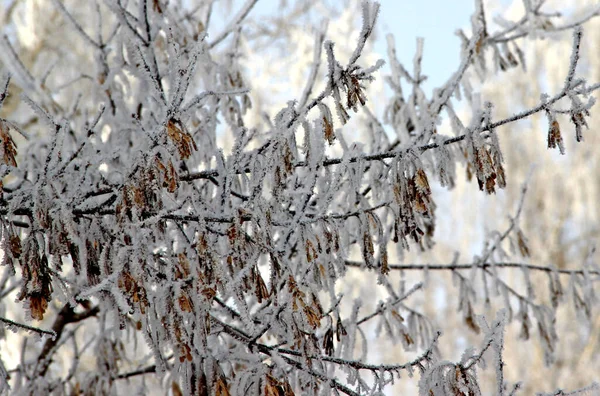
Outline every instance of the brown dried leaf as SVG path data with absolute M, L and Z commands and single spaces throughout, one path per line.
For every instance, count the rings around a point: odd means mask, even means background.
M 266 285 L 263 279 L 260 274 L 257 273 L 255 277 L 255 292 L 257 299 L 259 303 L 262 303 L 262 301 L 268 298 L 270 294 Z
M 313 258 L 316 258 L 315 251 L 312 243 L 310 240 L 306 240 L 305 244 L 306 258 L 308 263 L 312 262 Z
M 188 296 L 186 291 L 182 291 L 178 299 L 178 302 L 180 307 L 183 312 L 193 312 L 192 302 L 190 298 Z
M 190 157 L 192 150 L 197 150 L 197 147 L 192 137 L 188 132 L 184 131 L 179 127 L 177 122 L 171 119 L 167 123 L 167 134 L 177 149 L 182 159 L 186 159 Z
M 470 303 L 468 303 L 467 308 L 466 314 L 464 320 L 468 327 L 476 333 L 478 334 L 480 332 L 480 328 L 479 327 L 476 323 L 474 317 L 472 307 Z
M 347 334 L 347 332 L 342 322 L 341 317 L 338 316 L 338 317 L 336 325 L 336 338 L 338 342 L 340 342 L 342 337 L 346 336 Z
M 521 230 L 517 230 L 517 242 L 520 254 L 524 257 L 530 257 L 530 253 L 529 248 L 527 244 L 527 240 Z
M 326 117 L 322 117 L 323 122 L 325 139 L 327 140 L 330 145 L 333 145 L 335 141 L 336 137 L 334 133 L 333 126 L 330 122 Z
M 506 186 L 506 178 L 504 169 L 501 163 L 497 163 L 496 168 L 496 181 L 499 188 L 505 188 Z
M 404 322 L 404 318 L 396 311 L 398 310 L 392 309 L 391 312 L 392 316 L 400 323 Z
M 237 236 L 237 229 L 235 224 L 232 224 L 228 229 L 227 233 L 230 244 L 232 244 L 232 245 L 236 242 Z
M 369 232 L 365 231 L 363 234 L 363 259 L 365 263 L 368 266 L 373 266 L 374 246 L 373 239 Z
M 320 317 L 317 312 L 313 307 L 308 305 L 304 305 L 303 311 L 310 326 L 314 329 L 318 328 L 320 324 Z
M 388 262 L 388 254 L 386 250 L 384 250 L 381 256 L 381 265 L 380 272 L 382 275 L 386 275 L 389 274 L 390 270 Z
M 196 250 L 199 255 L 200 255 L 205 252 L 208 248 L 208 242 L 204 233 L 202 233 L 201 235 L 200 233 L 198 240 L 196 244 Z
M 167 170 L 167 172 L 165 176 L 165 180 L 167 184 L 167 190 L 172 193 L 175 192 L 178 186 L 178 176 L 171 160 L 169 160 Z
M 212 300 L 217 293 L 215 289 L 210 287 L 205 287 L 202 291 L 201 293 L 208 299 L 206 300 Z
M 217 381 L 216 384 L 216 396 L 230 396 L 229 389 L 224 377 L 220 376 Z
M 472 181 L 471 180 L 473 176 L 473 172 L 474 168 L 472 164 L 469 162 L 466 167 L 466 176 L 468 181 Z
M 324 350 L 326 355 L 330 356 L 333 355 L 334 349 L 333 335 L 333 331 L 331 327 L 325 332 L 323 339 L 322 346 Z
M 176 381 L 172 381 L 171 387 L 172 393 L 173 396 L 183 396 L 183 393 L 179 385 Z
M 485 179 L 485 190 L 487 194 L 490 194 L 495 193 L 495 187 L 496 183 L 495 181 L 496 177 L 496 173 L 493 173 Z
M 6 165 L 16 167 L 17 165 L 15 158 L 17 154 L 16 146 L 9 132 L 9 129 L 5 122 L 0 120 L 0 161 Z
M 9 237 L 10 243 L 10 249 L 13 257 L 15 258 L 19 258 L 22 252 L 21 243 L 20 239 L 18 235 L 14 233 L 11 233 Z
M 429 185 L 427 176 L 423 169 L 418 169 L 415 173 L 415 183 L 418 190 L 427 195 L 430 195 L 431 193 L 430 185 Z
M 410 345 L 414 344 L 414 340 L 413 339 L 408 332 L 403 331 L 402 334 L 403 337 L 405 341 L 406 345 Z
M 43 316 L 48 306 L 48 301 L 37 292 L 29 297 L 29 307 L 32 318 L 39 321 L 43 320 Z
M 582 130 L 582 126 L 587 126 L 587 122 L 585 121 L 584 114 L 581 112 L 577 112 L 573 114 L 572 113 L 571 120 L 574 124 L 576 128 L 576 141 L 580 143 L 583 139 Z
M 148 305 L 146 291 L 130 273 L 125 269 L 121 274 L 118 280 L 118 286 L 123 292 L 127 297 L 130 302 L 138 304 L 141 313 L 145 315 L 145 309 Z
M 530 335 L 529 322 L 528 316 L 525 312 L 521 320 L 521 331 L 519 337 L 523 340 L 528 340 Z
M 176 268 L 176 279 L 183 279 L 189 276 L 190 274 L 190 264 L 186 255 L 184 252 L 182 252 L 178 254 L 178 262 Z
M 359 79 L 355 76 L 351 75 L 348 80 L 346 90 L 347 88 L 347 109 L 353 109 L 356 113 L 358 110 L 358 103 L 360 102 L 361 105 L 364 106 L 366 102 L 366 98 L 362 90 L 363 88 L 360 84 Z
M 553 120 L 549 127 L 548 136 L 547 141 L 548 139 L 548 148 L 559 148 L 560 153 L 564 155 L 565 153 L 564 145 L 560 129 L 560 126 L 557 120 Z
M 475 52 L 478 56 L 479 55 L 483 46 L 483 42 L 484 38 L 482 35 L 482 38 L 481 38 L 476 42 L 475 47 Z
M 294 393 L 288 381 L 286 380 L 279 380 L 272 375 L 269 372 L 266 376 L 264 391 L 265 396 L 294 396 Z
M 285 171 L 286 175 L 288 175 L 292 174 L 294 166 L 293 163 L 293 155 L 291 150 L 288 144 L 286 144 L 285 147 L 284 163 L 285 167 Z

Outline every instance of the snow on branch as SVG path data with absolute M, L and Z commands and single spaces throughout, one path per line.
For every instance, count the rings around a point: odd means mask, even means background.
M 306 29 L 297 24 L 336 17 L 330 2 L 300 1 L 266 23 L 252 13 L 258 1 L 248 0 L 231 9 L 216 0 L 196 4 L 158 0 L 107 0 L 89 8 L 70 0 L 56 0 L 31 10 L 50 39 L 30 33 L 38 46 L 34 55 L 17 19 L 0 38 L 7 73 L 0 85 L 0 322 L 18 333 L 0 336 L 21 342 L 22 354 L 0 354 L 0 387 L 25 394 L 128 393 L 134 386 L 143 393 L 238 395 L 379 394 L 410 384 L 424 395 L 479 395 L 490 389 L 500 395 L 521 389 L 509 370 L 515 355 L 507 349 L 514 325 L 524 340 L 535 334 L 546 364 L 552 365 L 560 354 L 558 308 L 570 304 L 583 333 L 595 331 L 599 269 L 591 255 L 578 267 L 537 260 L 525 219 L 527 182 L 506 228 L 480 237 L 483 246 L 473 258 L 444 264 L 445 253 L 435 250 L 442 229 L 439 223 L 454 215 L 439 205 L 439 186 L 462 188 L 456 171 L 463 168 L 485 197 L 518 182 L 519 172 L 510 167 L 501 127 L 544 114 L 548 121 L 547 147 L 564 152 L 564 118 L 574 125 L 575 141 L 583 142 L 583 127 L 593 128 L 595 94 L 600 84 L 587 84 L 584 23 L 593 23 L 597 8 L 577 23 L 552 27 L 541 2 L 527 2 L 526 13 L 519 21 L 493 24 L 482 0 L 476 2 L 472 33 L 461 32 L 460 64 L 430 96 L 423 87 L 426 58 L 424 39 L 418 39 L 411 69 L 399 63 L 393 38 L 387 38 L 391 76 L 382 76 L 384 61 L 372 58 L 367 43 L 376 36 L 378 15 L 385 11 L 378 2 L 362 1 L 357 41 L 349 42 L 323 21 L 311 34 L 312 49 L 301 48 Z M 502 116 L 497 102 L 476 92 L 492 73 L 519 73 L 527 58 L 520 41 L 563 30 L 573 28 L 571 57 L 559 60 L 568 68 L 559 92 L 544 95 L 509 116 Z M 281 64 L 304 73 L 299 85 L 270 74 L 262 79 L 251 77 L 256 55 L 295 56 L 296 46 L 310 55 Z M 372 85 L 380 77 L 389 84 L 393 95 L 385 100 L 375 96 Z M 221 6 L 229 15 L 213 38 L 210 23 Z M 477 374 L 491 356 L 495 382 Z M 49 337 L 37 348 L 26 342 L 27 332 Z M 440 307 L 456 303 L 459 313 L 440 319 Z M 465 350 L 459 362 L 443 360 L 458 345 Z M 259 54 L 263 40 L 274 44 Z M 57 11 L 58 21 L 42 14 Z M 434 291 L 432 278 L 443 283 Z

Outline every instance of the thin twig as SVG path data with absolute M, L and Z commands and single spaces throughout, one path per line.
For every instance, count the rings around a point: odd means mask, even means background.
M 227 25 L 220 34 L 219 33 L 216 37 L 208 46 L 211 49 L 217 45 L 227 37 L 242 22 L 250 12 L 258 0 L 248 0 L 240 9 L 238 12 Z
M 445 271 L 468 270 L 473 269 L 473 267 L 484 269 L 488 269 L 492 267 L 499 268 L 525 268 L 531 270 L 552 273 L 554 272 L 565 275 L 571 275 L 578 274 L 583 275 L 584 270 L 578 270 L 558 269 L 550 267 L 516 262 L 501 262 L 493 264 L 489 263 L 471 264 L 467 263 L 461 264 L 388 264 L 389 270 L 406 271 L 414 270 L 419 271 L 427 270 L 438 271 Z M 348 267 L 364 268 L 365 264 L 361 262 L 348 260 L 344 262 Z M 600 271 L 590 270 L 585 270 L 585 272 L 589 274 L 600 275 Z
M 0 317 L 0 321 L 10 327 L 11 326 L 15 326 L 19 328 L 21 328 L 25 330 L 35 332 L 40 334 L 44 334 L 52 336 L 55 339 L 57 335 L 55 331 L 50 330 L 46 330 L 25 324 L 16 322 L 9 319 L 3 318 L 5 317 Z

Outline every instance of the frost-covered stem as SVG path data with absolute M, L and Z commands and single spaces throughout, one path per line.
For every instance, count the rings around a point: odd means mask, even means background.
M 11 77 L 8 73 L 5 77 L 5 81 L 4 86 L 1 93 L 0 94 L 0 109 L 1 109 L 5 99 L 6 99 L 8 93 L 8 89 L 10 84 Z
M 504 394 L 504 371 L 503 371 L 505 364 L 502 356 L 501 349 L 499 352 L 497 366 L 497 393 L 499 396 L 503 396 Z M 499 348 L 503 348 L 503 345 L 500 345 Z
M 487 36 L 485 44 L 493 42 L 499 43 L 502 39 L 501 37 L 518 29 L 523 27 L 527 21 L 527 16 L 525 15 L 517 22 L 516 22 L 510 27 L 491 36 Z M 535 8 L 536 12 L 541 8 L 545 1 L 540 1 Z M 528 34 L 524 34 L 522 37 L 526 36 Z
M 449 81 L 445 84 L 440 97 L 431 101 L 430 107 L 433 108 L 432 112 L 432 116 L 437 116 L 441 111 L 456 90 L 465 73 L 471 64 L 476 45 L 479 40 L 483 39 L 485 31 L 481 30 L 476 34 L 474 34 L 472 39 L 466 52 L 466 56 L 464 56 L 457 70 L 452 76 Z
M 489 275 L 497 282 L 500 287 L 502 287 L 511 294 L 521 301 L 532 307 L 539 309 L 540 305 L 537 304 L 532 300 L 524 296 L 518 292 L 499 277 L 492 273 L 489 268 L 487 268 L 482 270 Z
M 527 182 L 522 184 L 521 190 L 521 194 L 517 209 L 515 216 L 510 219 L 510 225 L 500 237 L 496 239 L 492 247 L 486 250 L 484 254 L 479 261 L 481 263 L 485 263 L 488 259 L 493 253 L 500 245 L 510 234 L 514 229 L 517 224 L 517 221 L 521 214 L 524 203 L 525 196 L 527 191 Z M 493 269 L 496 267 L 492 264 L 491 267 Z
M 338 381 L 323 374 L 317 372 L 306 366 L 302 363 L 290 358 L 287 356 L 281 356 L 287 363 L 293 366 L 297 369 L 303 371 L 324 382 L 328 383 L 331 387 L 344 393 L 350 396 L 360 396 L 360 394 L 354 391 L 348 387 L 342 384 Z
M 127 27 L 127 28 L 139 41 L 143 43 L 143 45 L 147 47 L 149 43 L 138 31 L 129 21 L 128 16 L 132 17 L 130 13 L 123 7 L 120 0 L 114 0 L 110 2 L 111 3 L 106 2 L 107 6 L 114 10 L 117 17 L 123 25 Z
M 561 92 L 548 100 L 530 109 L 498 121 L 485 125 L 477 127 L 472 133 L 478 133 L 490 131 L 496 128 L 525 118 L 544 110 L 549 106 L 557 102 L 568 95 L 568 92 Z M 340 164 L 347 160 L 350 164 L 362 161 L 380 161 L 386 159 L 397 158 L 406 152 L 406 149 L 401 149 L 400 155 L 398 151 L 389 151 L 367 155 L 355 156 L 346 160 L 343 158 L 332 158 L 324 160 L 322 166 L 331 166 Z M 416 149 L 422 152 L 448 145 L 457 143 L 466 139 L 469 134 L 466 133 L 446 140 L 442 143 L 433 143 L 417 146 Z M 206 179 L 210 177 L 219 177 L 219 172 L 215 169 L 196 172 L 192 172 L 179 178 L 184 181 L 188 181 L 202 179 Z M 317 105 L 318 102 L 326 97 L 327 93 L 323 92 L 318 99 L 316 99 L 307 106 L 306 112 L 311 108 Z M 600 84 L 595 84 L 580 92 L 574 91 L 577 94 L 589 93 L 600 88 Z M 309 165 L 306 161 L 299 161 L 294 164 L 294 167 L 305 167 Z M 246 168 L 235 173 L 246 173 L 251 172 L 251 168 Z M 575 86 L 570 89 L 577 88 Z
M 86 145 L 89 141 L 89 139 L 83 141 L 80 145 L 78 149 L 70 156 L 69 160 L 64 163 L 58 171 L 57 175 L 63 174 L 65 170 L 81 153 Z M 97 115 L 93 120 L 91 124 L 87 128 L 87 132 L 86 134 L 88 137 L 95 133 L 94 130 L 101 118 L 104 113 L 106 105 L 102 104 Z
M 325 355 L 306 355 L 302 352 L 290 349 L 270 346 L 259 343 L 252 343 L 252 338 L 244 332 L 212 316 L 211 320 L 221 326 L 225 332 L 237 340 L 246 343 L 248 346 L 253 345 L 261 352 L 269 356 L 274 352 L 281 354 L 301 357 L 312 360 L 330 362 L 345 367 L 351 367 L 357 370 L 368 370 L 373 372 L 407 370 L 420 365 L 425 361 L 429 360 L 441 334 L 441 331 L 436 332 L 430 344 L 429 348 L 416 358 L 408 363 L 400 364 L 384 364 L 380 365 L 364 363 L 356 360 L 343 359 Z
M 375 25 L 379 11 L 380 4 L 376 2 L 371 3 L 370 1 L 363 1 L 362 8 L 363 21 L 358 43 L 353 53 L 350 58 L 348 63 L 348 67 L 355 64 L 358 59 L 362 53 L 365 45 L 368 38 L 371 34 Z
M 484 354 L 492 345 L 495 341 L 493 336 L 497 328 L 504 326 L 499 321 L 494 328 L 491 335 L 488 337 L 483 346 L 478 354 L 469 358 L 469 363 L 464 365 L 463 366 L 464 370 L 466 371 L 472 368 L 476 364 L 480 361 Z
M 327 40 L 324 44 L 326 51 L 328 62 L 328 72 L 327 74 L 328 80 L 326 88 L 314 99 L 304 107 L 300 107 L 300 109 L 291 119 L 286 127 L 290 128 L 299 120 L 304 120 L 309 111 L 323 101 L 327 97 L 331 95 L 338 104 L 341 100 L 339 93 L 339 85 L 341 84 L 339 80 L 340 74 L 336 70 L 337 63 L 334 56 L 333 49 L 333 42 Z M 379 9 L 379 3 L 375 2 L 372 6 L 368 0 L 363 3 L 363 28 L 359 42 L 353 54 L 349 60 L 347 70 L 354 66 L 364 48 L 367 39 L 372 33 Z M 271 142 L 267 142 L 259 151 L 260 152 Z
M 491 337 L 494 339 L 493 346 L 497 354 L 495 363 L 496 365 L 497 394 L 500 396 L 504 396 L 504 371 L 505 363 L 503 359 L 504 339 L 504 331 L 506 324 L 506 311 L 502 309 L 499 313 L 498 326 L 500 327 L 499 334 Z
M 39 362 L 36 372 L 40 377 L 44 376 L 51 362 L 51 354 L 60 339 L 66 325 L 84 320 L 90 317 L 97 315 L 100 311 L 100 307 L 96 306 L 88 309 L 80 313 L 75 313 L 74 308 L 67 302 L 58 314 L 52 326 L 53 338 L 47 339 L 40 353 L 37 358 L 37 362 Z
M 52 0 L 52 2 L 59 10 L 62 14 L 70 23 L 83 39 L 90 44 L 101 51 L 102 46 L 88 35 L 80 24 L 76 21 L 72 15 L 65 7 L 63 3 L 59 0 Z
M 550 267 L 525 263 L 511 262 L 499 262 L 494 264 L 486 263 L 469 263 L 455 264 L 451 263 L 447 264 L 388 264 L 389 270 L 406 271 L 412 270 L 421 271 L 425 270 L 440 271 L 471 270 L 474 266 L 483 269 L 488 269 L 492 267 L 499 268 L 518 268 L 520 269 L 525 268 L 530 270 L 551 273 L 557 272 L 557 273 L 565 275 L 575 275 L 573 274 L 583 275 L 584 270 L 557 269 Z M 364 268 L 364 263 L 355 261 L 349 261 L 349 260 L 344 263 L 350 267 Z M 600 275 L 600 271 L 590 270 L 586 270 L 587 273 L 596 275 Z
M 167 104 L 167 101 L 157 70 L 152 70 L 156 68 L 151 68 L 145 57 L 141 47 L 138 45 L 133 47 L 138 51 L 137 57 L 138 56 L 144 71 L 152 83 L 154 88 L 165 105 Z
M 369 364 L 356 360 L 343 359 L 325 355 L 313 356 L 304 356 L 301 352 L 289 349 L 281 348 L 274 348 L 258 343 L 259 349 L 264 349 L 269 351 L 269 354 L 273 349 L 279 353 L 301 357 L 305 357 L 312 360 L 320 360 L 336 364 L 345 367 L 351 367 L 357 370 L 368 370 L 374 372 L 394 372 L 400 370 L 408 370 L 421 365 L 425 362 L 430 360 L 439 338 L 442 334 L 439 330 L 434 336 L 430 344 L 429 348 L 416 358 L 408 363 L 400 364 L 383 364 L 379 365 L 375 364 Z
M 571 90 L 577 87 L 576 85 L 567 90 L 564 89 L 557 95 L 535 107 L 499 121 L 478 127 L 473 133 L 479 133 L 485 131 L 490 131 L 500 126 L 520 120 L 545 109 L 569 94 Z M 400 154 L 396 151 L 387 151 L 389 152 L 351 157 L 348 161 L 341 158 L 327 159 L 322 162 L 322 166 L 330 166 L 340 164 L 345 161 L 352 163 L 360 161 L 377 161 L 392 158 L 397 158 Z M 215 169 L 193 173 L 189 173 L 181 177 L 180 180 L 185 181 L 189 181 L 219 176 L 219 172 Z M 36 112 L 50 124 L 56 125 L 51 116 L 26 96 L 22 96 Z M 466 139 L 469 132 L 464 134 L 444 141 L 441 145 L 449 145 Z M 422 152 L 441 146 L 437 143 L 427 144 L 417 148 Z M 294 167 L 305 167 L 309 165 L 306 161 L 301 161 L 294 164 Z M 210 221 L 225 222 L 230 222 L 229 219 L 214 219 Z M 236 173 L 249 172 L 252 170 L 247 168 L 243 170 L 236 171 Z M 305 113 L 312 104 L 314 106 L 318 103 L 316 99 L 304 111 Z M 588 88 L 595 89 L 600 88 L 600 83 Z M 98 214 L 111 214 L 111 211 L 105 211 Z M 325 91 L 320 95 L 324 97 L 327 95 Z M 0 211 L 0 213 L 7 213 L 4 211 Z M 574 57 L 575 61 L 579 58 Z M 84 211 L 79 214 L 85 214 Z
M 25 90 L 31 91 L 35 89 L 35 80 L 29 71 L 25 66 L 6 35 L 2 34 L 0 37 L 0 49 L 2 49 L 3 54 L 3 63 L 7 66 L 11 73 L 17 80 L 21 84 L 21 88 Z
M 514 384 L 513 388 L 509 394 L 509 396 L 515 396 L 520 389 L 521 389 L 522 385 L 522 383 L 520 382 L 516 382 L 518 383 Z
M 226 26 L 221 33 L 217 34 L 215 39 L 209 44 L 209 48 L 213 48 L 226 38 L 231 32 L 235 30 L 251 11 L 254 6 L 258 0 L 248 0 L 240 9 L 238 12 Z
M 151 30 L 149 19 L 148 6 L 148 0 L 142 0 L 141 3 L 142 12 L 144 29 L 146 35 L 146 39 L 148 43 L 152 43 Z M 155 63 L 156 65 L 156 60 Z
M 286 355 L 291 355 L 307 359 L 314 360 L 328 361 L 333 363 L 344 364 L 345 360 L 335 358 L 328 356 L 307 356 L 300 352 L 283 348 L 279 348 L 257 343 L 252 343 L 251 337 L 244 332 L 212 316 L 211 320 L 224 328 L 222 329 L 234 339 L 240 342 L 244 342 L 249 347 L 256 347 L 262 353 L 270 357 L 274 351 L 284 355 L 279 356 L 287 363 L 302 371 L 306 372 L 322 381 L 326 381 L 333 387 L 349 395 L 356 396 L 360 395 L 331 377 L 328 377 L 323 374 L 318 373 Z M 360 365 L 360 362 L 348 361 L 348 362 Z
M 147 374 L 156 373 L 157 369 L 156 363 L 142 368 L 135 370 L 123 373 L 116 375 L 114 379 L 128 379 L 139 375 L 143 375 Z M 169 355 L 164 359 L 169 360 L 173 358 L 173 355 Z
M 201 103 L 203 99 L 212 96 L 219 97 L 224 96 L 222 97 L 242 95 L 246 94 L 250 92 L 250 90 L 246 88 L 242 88 L 244 89 L 240 89 L 223 92 L 210 91 L 206 91 L 198 95 L 193 98 L 185 105 L 181 111 L 183 113 L 190 111 L 194 107 Z
M 375 211 L 382 208 L 387 207 L 392 203 L 388 201 L 376 205 L 372 207 L 368 207 L 351 212 L 339 214 L 333 214 L 325 215 L 309 219 L 302 222 L 302 224 L 307 224 L 312 223 L 323 220 L 336 219 L 336 220 L 347 219 L 351 217 L 357 217 L 357 218 L 361 215 L 374 212 Z
M 475 0 L 475 15 L 480 22 L 481 24 L 481 39 L 485 39 L 487 35 L 487 27 L 484 7 L 483 0 Z
M 16 281 L 16 282 L 6 289 L 4 291 L 3 287 L 4 289 L 5 284 L 3 284 L 2 288 L 2 292 L 0 295 L 0 300 L 4 299 L 7 296 L 18 287 L 20 287 L 22 283 L 21 281 Z M 19 222 L 12 222 L 14 226 L 21 227 L 21 225 L 16 223 L 21 223 Z M 24 228 L 25 228 L 29 227 L 28 223 Z
M 573 29 L 578 27 L 588 22 L 592 19 L 600 15 L 600 5 L 591 13 L 573 22 L 559 26 L 545 29 L 546 32 L 554 33 Z M 499 37 L 513 31 L 524 24 L 526 21 L 526 19 L 522 19 L 512 28 L 493 36 L 488 39 L 489 42 L 498 43 L 510 42 L 527 36 L 529 32 L 523 32 L 517 33 L 511 36 L 505 37 Z
M 57 335 L 55 331 L 50 330 L 46 330 L 36 327 L 30 326 L 26 324 L 16 322 L 9 319 L 3 318 L 5 317 L 0 317 L 0 322 L 4 323 L 6 326 L 11 327 L 16 327 L 29 331 L 39 333 L 40 335 L 44 334 L 54 337 L 52 338 L 56 338 Z
M 568 396 L 591 395 L 597 395 L 600 390 L 600 386 L 597 382 L 592 382 L 592 384 L 588 386 L 571 391 L 567 391 L 565 394 L 565 390 L 559 389 L 551 393 L 538 393 L 538 395 L 543 396 Z
M 152 40 L 150 33 L 150 27 L 151 26 L 147 25 L 147 35 L 148 39 L 147 43 L 144 43 L 144 47 L 148 50 L 147 51 L 150 55 L 150 60 L 152 63 L 152 68 L 150 69 L 149 65 L 145 64 L 145 66 L 149 75 L 153 81 L 154 85 L 157 87 L 161 100 L 166 104 L 166 98 L 165 91 L 159 69 L 154 48 L 151 46 Z M 138 47 L 140 54 L 141 59 L 145 62 L 146 61 L 140 48 Z
M 393 63 L 395 101 L 389 111 L 408 111 L 412 128 L 407 127 L 409 141 L 389 143 L 381 127 L 372 127 L 371 154 L 362 154 L 358 145 L 346 144 L 343 134 L 333 135 L 326 99 L 333 98 L 344 122 L 349 116 L 346 111 L 366 104 L 363 90 L 380 64 L 364 69 L 357 64 L 372 29 L 379 4 L 364 3 L 361 35 L 346 68 L 334 57 L 332 41 L 324 45 L 329 65 L 325 90 L 312 100 L 325 35 L 317 35 L 313 65 L 299 104 L 290 104 L 265 128 L 246 133 L 244 111 L 252 106 L 238 59 L 245 47 L 236 47 L 244 20 L 257 0 L 248 0 L 210 50 L 198 36 L 198 19 L 185 9 L 166 2 L 106 0 L 119 19 L 107 18 L 115 33 L 103 43 L 100 28 L 96 40 L 102 51 L 92 45 L 102 77 L 84 76 L 94 93 L 86 104 L 86 90 L 78 92 L 74 104 L 62 104 L 63 92 L 30 105 L 38 117 L 22 128 L 36 133 L 45 121 L 51 137 L 27 143 L 14 173 L 11 138 L 2 130 L 8 166 L 0 165 L 9 187 L 2 190 L 0 213 L 9 238 L 2 237 L 3 264 L 22 266 L 24 302 L 39 306 L 33 280 L 47 279 L 64 292 L 74 307 L 60 310 L 54 346 L 46 343 L 37 365 L 48 376 L 70 335 L 62 328 L 76 319 L 74 295 L 88 296 L 108 310 L 98 330 L 116 329 L 104 338 L 92 338 L 90 344 L 118 341 L 122 334 L 113 325 L 138 326 L 134 340 L 147 338 L 156 364 L 120 374 L 117 368 L 101 371 L 94 379 L 105 383 L 167 369 L 174 382 L 184 383 L 201 361 L 236 377 L 225 386 L 237 393 L 248 393 L 236 385 L 246 380 L 260 391 L 272 377 L 306 379 L 309 384 L 352 395 L 380 391 L 401 371 L 428 367 L 460 368 L 456 365 L 433 364 L 433 353 L 437 339 L 428 320 L 404 302 L 423 288 L 422 283 L 396 291 L 382 269 L 378 282 L 388 293 L 386 304 L 369 308 L 361 319 L 356 308 L 350 318 L 342 316 L 349 293 L 339 289 L 345 260 L 362 240 L 365 263 L 345 262 L 348 267 L 381 261 L 381 268 L 421 270 L 470 270 L 484 278 L 497 268 L 531 268 L 549 273 L 554 283 L 560 274 L 581 274 L 592 288 L 598 270 L 568 271 L 531 265 L 492 263 L 502 243 L 516 228 L 522 202 L 506 233 L 498 234 L 483 258 L 470 265 L 387 264 L 387 243 L 391 239 L 405 247 L 420 234 L 430 236 L 434 209 L 427 175 L 431 162 L 452 165 L 459 148 L 426 153 L 428 149 L 457 143 L 475 134 L 501 163 L 494 127 L 535 114 L 530 112 L 491 124 L 489 112 L 482 122 L 474 122 L 463 136 L 427 145 L 446 106 L 459 135 L 465 128 L 450 106 L 451 95 L 469 91 L 468 69 L 487 42 L 477 33 L 465 41 L 462 64 L 429 103 L 421 87 L 421 50 L 416 51 L 414 76 Z M 363 323 L 378 316 L 395 316 L 401 322 L 399 310 L 410 313 L 406 324 L 396 324 L 404 333 L 403 343 L 426 349 L 424 356 L 408 364 L 376 365 L 352 356 L 359 336 L 363 336 L 366 355 L 367 337 Z M 568 96 L 579 110 L 589 110 L 576 97 L 600 88 L 600 84 L 588 87 L 574 75 L 580 54 L 577 42 L 562 97 Z M 552 313 L 534 301 L 533 292 L 524 297 L 499 278 L 497 285 L 504 296 L 515 295 L 527 310 L 531 304 L 542 327 Z M 234 149 L 218 147 L 223 117 L 234 136 Z M 478 291 L 462 271 L 455 276 L 468 299 Z M 85 367 L 73 367 L 74 374 L 47 385 L 71 387 Z M 413 96 L 407 105 L 399 84 L 401 76 L 413 84 Z M 113 112 L 104 116 L 94 101 L 110 95 Z M 326 158 L 335 136 L 345 155 L 341 158 Z M 346 368 L 355 390 L 336 380 L 334 374 Z M 217 45 L 236 33 L 233 48 L 219 54 Z M 164 364 L 163 354 L 172 349 L 181 364 Z M 314 123 L 308 113 L 318 105 L 325 120 Z M 306 128 L 306 147 L 297 146 L 301 127 Z M 34 380 L 24 358 L 19 372 Z M 160 99 L 161 81 L 168 87 L 169 99 Z M 362 377 L 366 370 L 375 377 L 374 387 Z M 15 230 L 13 217 L 31 229 Z M 60 262 L 70 255 L 73 264 L 61 269 Z M 550 99 L 543 99 L 539 110 L 548 110 Z M 203 5 L 207 11 L 206 29 L 213 2 Z M 203 73 L 192 75 L 196 60 Z M 14 77 L 22 77 L 11 58 Z M 43 76 L 52 87 L 54 73 Z M 6 122 L 12 134 L 21 130 Z M 44 294 L 47 302 L 62 298 Z M 393 325 L 384 322 L 395 340 Z M 485 19 L 480 0 L 479 18 Z M 389 231 L 394 219 L 396 236 Z
M 496 128 L 528 117 L 541 111 L 545 110 L 545 108 L 557 102 L 569 94 L 566 92 L 561 92 L 545 102 L 544 102 L 537 106 L 525 111 L 523 111 L 505 119 L 491 123 L 488 125 L 478 127 L 471 133 L 479 133 L 492 130 Z M 420 151 L 425 151 L 445 145 L 453 144 L 463 140 L 469 135 L 467 133 L 447 140 L 440 144 L 434 143 L 429 144 L 417 147 Z M 378 159 L 391 158 L 398 154 L 391 155 L 393 153 L 383 153 L 378 155 Z M 598 89 L 600 85 L 596 84 L 582 92 L 588 93 Z M 579 92 L 575 91 L 573 92 L 577 93 Z
M 575 75 L 576 69 L 579 59 L 579 54 L 582 35 L 582 30 L 581 26 L 577 26 L 574 30 L 573 35 L 573 42 L 569 68 L 565 82 L 563 92 L 567 92 L 570 88 Z
M 306 104 L 312 92 L 316 79 L 321 62 L 321 59 L 323 44 L 325 37 L 325 33 L 327 29 L 327 22 L 326 20 L 321 23 L 321 29 L 317 33 L 315 38 L 313 60 L 310 73 L 308 78 L 300 100 L 298 107 L 303 108 Z
M 392 301 L 387 305 L 392 306 L 399 304 L 405 300 L 417 291 L 423 288 L 423 284 L 424 283 L 420 282 L 415 285 L 402 296 L 397 298 Z M 381 306 L 374 312 L 362 318 L 356 322 L 356 325 L 360 325 L 381 314 L 387 311 L 385 306 Z

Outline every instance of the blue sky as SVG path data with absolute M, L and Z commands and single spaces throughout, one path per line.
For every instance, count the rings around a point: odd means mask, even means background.
M 389 32 L 395 36 L 397 54 L 400 61 L 408 70 L 412 72 L 412 62 L 416 46 L 416 38 L 422 36 L 425 40 L 423 66 L 423 73 L 429 77 L 424 86 L 425 91 L 429 94 L 431 90 L 445 82 L 458 67 L 459 61 L 460 39 L 455 35 L 455 31 L 460 28 L 470 27 L 470 17 L 474 9 L 474 0 L 379 0 L 381 7 L 378 22 L 378 29 L 379 35 L 375 44 L 375 49 L 387 62 L 387 46 L 385 37 Z M 259 0 L 253 11 L 253 15 L 268 14 L 278 9 L 280 0 Z M 339 0 L 340 7 L 344 7 L 345 1 Z M 329 1 L 328 4 L 335 4 L 335 1 Z M 235 4 L 244 3 L 236 0 Z M 361 15 L 356 15 L 359 20 Z M 294 0 L 288 0 L 289 4 Z
M 424 87 L 428 93 L 434 88 L 445 82 L 456 69 L 459 63 L 460 40 L 454 33 L 457 29 L 470 26 L 470 17 L 474 9 L 474 0 L 380 0 L 381 8 L 379 23 L 379 27 L 381 34 L 375 45 L 376 50 L 382 54 L 386 54 L 385 34 L 392 33 L 395 37 L 397 54 L 400 62 L 411 72 L 412 62 L 416 47 L 416 38 L 421 37 L 425 38 L 423 64 L 423 73 L 429 77 Z

